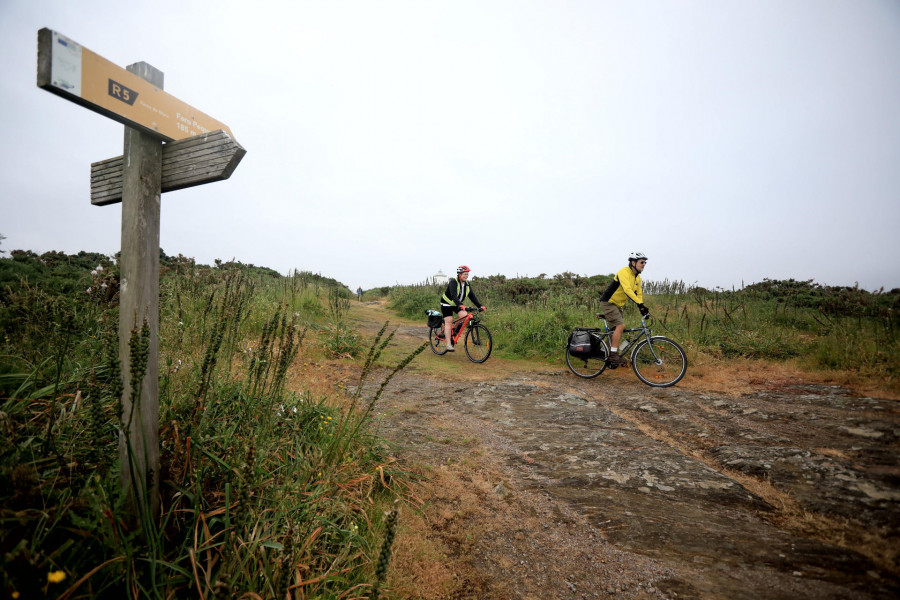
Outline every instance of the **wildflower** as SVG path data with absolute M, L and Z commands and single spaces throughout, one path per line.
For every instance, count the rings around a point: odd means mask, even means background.
M 96 272 L 99 273 L 103 271 L 103 269 L 102 265 L 98 265 L 95 269 Z
M 19 598 L 20 597 L 20 593 L 17 591 L 13 591 L 11 596 L 14 600 Z
M 104 282 L 105 283 L 101 283 L 100 287 L 104 289 L 106 289 L 108 287 L 106 283 Z
M 86 292 L 89 294 L 93 293 L 92 292 L 92 288 L 90 287 L 88 288 L 87 288 Z
M 59 583 L 63 581 L 66 577 L 65 571 L 59 570 L 61 571 L 52 571 L 48 573 L 47 577 L 48 583 Z

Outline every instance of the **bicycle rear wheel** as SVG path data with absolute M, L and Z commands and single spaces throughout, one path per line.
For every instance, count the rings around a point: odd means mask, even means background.
M 486 326 L 479 324 L 475 324 L 466 333 L 464 341 L 464 346 L 466 354 L 471 361 L 475 363 L 484 363 L 489 357 L 492 350 L 492 338 L 490 333 Z
M 598 376 L 605 370 L 608 365 L 607 361 L 608 357 L 605 344 L 599 349 L 598 349 L 589 356 L 579 356 L 573 355 L 566 348 L 566 362 L 571 372 L 580 377 L 585 378 L 593 378 Z
M 633 370 L 639 379 L 646 384 L 655 387 L 670 387 L 682 379 L 686 372 L 687 366 L 687 359 L 684 350 L 674 341 L 661 336 L 655 336 L 650 339 L 649 345 L 646 339 L 638 343 L 631 356 Z
M 429 340 L 431 351 L 438 355 L 442 355 L 447 353 L 446 343 L 443 337 L 443 325 L 429 329 Z

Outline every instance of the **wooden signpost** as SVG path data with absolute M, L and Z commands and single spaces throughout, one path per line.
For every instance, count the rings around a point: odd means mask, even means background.
M 137 523 L 145 516 L 157 517 L 159 501 L 159 453 L 158 358 L 160 197 L 165 192 L 229 178 L 245 153 L 226 126 L 163 91 L 163 73 L 143 61 L 122 69 L 55 31 L 45 28 L 38 31 L 37 86 L 125 124 L 124 155 L 91 165 L 91 202 L 99 206 L 122 201 L 120 281 L 119 354 L 123 381 L 122 418 L 119 443 L 121 484 Z M 134 382 L 141 394 L 132 394 L 130 341 L 133 329 L 140 332 L 146 320 L 150 330 L 146 373 L 141 382 Z

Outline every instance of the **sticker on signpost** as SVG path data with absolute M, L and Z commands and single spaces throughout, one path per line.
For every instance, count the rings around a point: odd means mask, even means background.
M 81 97 L 81 80 L 82 46 L 57 32 L 53 32 L 53 47 L 51 69 L 51 85 L 76 96 Z

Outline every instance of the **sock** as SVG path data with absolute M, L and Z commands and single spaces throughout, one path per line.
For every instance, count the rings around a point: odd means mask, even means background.
M 618 347 L 611 347 L 611 352 L 617 352 Z

